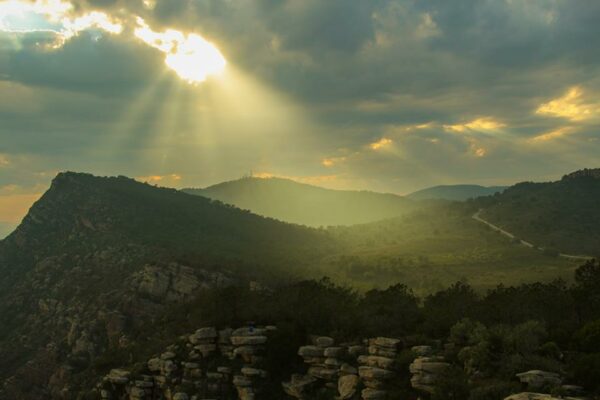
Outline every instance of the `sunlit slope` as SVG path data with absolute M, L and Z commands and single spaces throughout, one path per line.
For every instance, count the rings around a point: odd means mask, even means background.
M 414 203 L 400 196 L 392 194 L 384 194 L 365 191 L 350 191 L 332 190 L 296 182 L 291 180 L 278 178 L 243 178 L 238 180 L 222 183 L 203 189 L 183 189 L 188 193 L 207 197 L 218 200 L 255 213 L 288 222 L 312 226 L 349 225 L 370 222 L 402 215 L 416 208 Z
M 472 198 L 476 198 L 482 196 L 488 196 L 500 192 L 508 188 L 503 186 L 498 186 L 488 187 L 477 185 L 441 185 L 420 190 L 405 196 L 411 199 L 416 200 L 437 199 L 442 200 L 463 201 Z
M 537 246 L 553 249 L 565 253 L 595 256 L 600 254 L 600 173 L 600 169 L 579 171 L 565 176 L 560 181 L 540 183 L 525 182 L 511 187 L 498 196 L 480 199 L 475 203 L 477 207 L 482 208 L 481 217 Z
M 512 284 L 525 282 L 550 281 L 559 278 L 569 280 L 578 263 L 561 259 L 515 243 L 473 220 L 468 205 L 454 204 L 429 206 L 403 217 L 358 226 L 330 228 L 329 231 L 346 251 L 331 255 L 322 262 L 323 269 L 340 281 L 365 289 L 375 286 L 385 287 L 394 282 L 403 282 L 420 294 L 430 293 L 459 280 L 466 280 L 480 290 L 493 287 L 499 283 Z

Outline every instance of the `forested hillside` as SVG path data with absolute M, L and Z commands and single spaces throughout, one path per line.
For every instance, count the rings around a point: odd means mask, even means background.
M 600 253 L 600 201 L 600 178 L 597 170 L 581 170 L 565 176 L 559 181 L 542 183 L 524 182 L 511 187 L 500 194 L 474 201 L 474 206 L 483 209 L 481 215 L 485 219 L 526 240 L 537 246 L 543 247 L 570 254 L 596 255 Z

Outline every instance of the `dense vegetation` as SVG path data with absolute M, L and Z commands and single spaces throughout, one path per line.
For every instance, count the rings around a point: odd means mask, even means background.
M 594 170 L 584 170 L 566 176 L 558 182 L 536 183 L 527 182 L 518 184 L 493 197 L 479 199 L 473 202 L 475 207 L 483 208 L 482 216 L 491 222 L 538 246 L 544 247 L 571 254 L 597 255 L 600 250 L 600 210 L 599 206 L 600 190 L 600 178 L 593 173 Z
M 421 299 L 405 286 L 398 283 L 383 290 L 372 290 L 361 294 L 350 288 L 337 285 L 327 279 L 300 282 L 263 291 L 252 291 L 245 287 L 233 287 L 204 291 L 191 303 L 174 308 L 153 324 L 153 329 L 140 329 L 134 347 L 98 360 L 93 368 L 96 374 L 104 373 L 108 368 L 126 364 L 133 353 L 140 362 L 171 338 L 201 326 L 238 326 L 250 322 L 278 325 L 279 330 L 269 352 L 269 370 L 276 372 L 270 398 L 282 398 L 278 383 L 303 367 L 296 353 L 297 347 L 305 343 L 309 334 L 331 335 L 340 341 L 352 341 L 363 337 L 386 336 L 402 338 L 405 350 L 413 345 L 428 344 L 438 348 L 455 367 L 441 384 L 435 399 L 502 400 L 505 396 L 521 391 L 515 373 L 536 369 L 564 374 L 569 382 L 582 385 L 592 393 L 600 393 L 600 263 L 590 261 L 576 270 L 573 286 L 559 280 L 511 287 L 500 285 L 480 296 L 470 285 L 461 282 Z M 409 393 L 407 364 L 415 357 L 407 350 L 400 354 L 399 362 L 406 363 L 398 393 L 399 399 Z M 462 393 L 461 397 L 451 397 L 457 393 Z
M 203 189 L 183 189 L 187 193 L 203 196 L 230 204 L 243 209 L 247 209 L 255 213 L 288 222 L 310 226 L 349 225 L 370 222 L 402 215 L 414 209 L 415 205 L 407 199 L 391 194 L 386 194 L 364 191 L 350 191 L 332 190 L 296 182 L 287 179 L 275 178 L 262 179 L 258 178 L 243 178 L 238 180 L 222 183 Z

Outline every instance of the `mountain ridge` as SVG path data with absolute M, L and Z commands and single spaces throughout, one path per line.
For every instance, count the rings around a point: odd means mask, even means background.
M 474 198 L 484 196 L 488 196 L 505 190 L 509 186 L 485 186 L 470 184 L 459 184 L 455 185 L 438 185 L 419 190 L 411 193 L 406 196 L 407 198 L 417 200 L 437 199 L 441 200 L 464 201 L 470 198 Z
M 288 222 L 310 226 L 352 225 L 371 222 L 388 218 L 400 216 L 414 209 L 412 202 L 404 197 L 389 193 L 380 193 L 369 191 L 335 190 L 297 182 L 289 179 L 279 178 L 259 178 L 248 177 L 221 183 L 202 189 L 184 188 L 183 192 L 215 199 L 255 213 Z

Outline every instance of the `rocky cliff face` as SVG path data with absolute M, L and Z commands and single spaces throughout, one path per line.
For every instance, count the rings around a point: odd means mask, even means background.
M 127 178 L 99 178 L 83 174 L 65 173 L 57 176 L 48 191 L 32 208 L 18 229 L 0 244 L 0 384 L 0 398 L 21 399 L 68 398 L 111 354 L 124 358 L 146 334 L 142 328 L 165 316 L 172 305 L 186 303 L 203 289 L 244 283 L 252 278 L 253 265 L 274 265 L 283 258 L 298 253 L 301 246 L 313 244 L 319 239 L 313 231 L 269 220 L 202 198 L 138 183 Z

